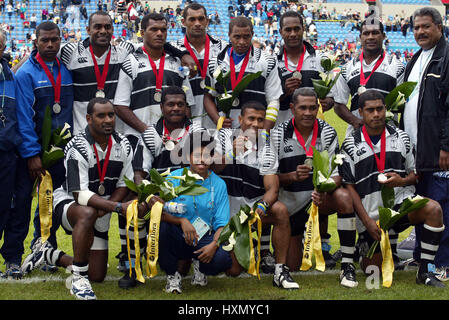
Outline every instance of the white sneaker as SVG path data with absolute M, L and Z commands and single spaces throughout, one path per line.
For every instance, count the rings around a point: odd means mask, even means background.
M 437 279 L 441 281 L 448 281 L 449 279 L 449 267 L 439 267 L 441 268 L 436 268 L 436 271 L 434 272 Z
M 199 260 L 193 259 L 193 268 L 194 272 L 192 277 L 191 280 L 191 284 L 194 285 L 198 285 L 203 287 L 207 285 L 208 281 L 207 282 L 207 277 L 204 273 L 200 272 L 199 267 Z
M 345 287 L 352 288 L 356 287 L 358 286 L 358 282 L 356 280 L 355 266 L 351 263 L 342 263 L 341 267 L 340 280 L 340 284 Z
M 78 276 L 74 276 L 72 279 L 71 287 L 70 291 L 72 295 L 76 295 L 74 296 L 79 300 L 96 300 L 96 296 L 92 289 L 91 285 L 87 277 Z
M 273 285 L 277 287 L 285 289 L 294 290 L 299 289 L 299 284 L 294 281 L 289 272 L 289 268 L 285 265 L 282 265 L 282 268 L 280 272 L 276 270 L 273 279 Z
M 166 292 L 169 293 L 173 293 L 173 292 L 181 294 L 182 293 L 182 289 L 181 282 L 182 278 L 178 271 L 173 275 L 167 275 L 167 283 L 165 289 Z
M 36 269 L 42 267 L 45 263 L 45 253 L 47 249 L 52 247 L 50 243 L 47 241 L 44 243 L 41 242 L 41 238 L 38 238 L 35 242 L 32 247 L 32 252 L 27 256 L 22 264 L 21 269 L 23 274 L 27 274 Z

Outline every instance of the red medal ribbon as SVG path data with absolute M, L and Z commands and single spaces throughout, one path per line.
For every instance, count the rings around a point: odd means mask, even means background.
M 101 169 L 100 162 L 97 150 L 95 143 L 93 145 L 94 153 L 95 151 L 97 165 L 99 177 L 100 184 L 103 184 L 107 169 L 111 151 L 112 147 L 112 138 L 110 135 L 107 148 L 107 152 L 104 161 L 103 166 Z
M 371 139 L 368 134 L 366 130 L 365 126 L 362 127 L 362 132 L 365 139 L 367 143 L 373 151 L 375 158 L 378 170 L 381 173 L 383 173 L 385 169 L 386 155 L 386 131 L 385 128 L 381 136 L 380 157 L 380 159 L 374 151 L 374 148 Z
M 106 59 L 104 64 L 102 73 L 100 74 L 99 66 L 98 65 L 91 45 L 89 48 L 94 65 L 95 74 L 97 82 L 97 89 L 100 90 L 104 90 L 106 80 L 108 71 L 111 53 L 111 49 L 109 49 Z
M 170 136 L 170 132 L 168 130 L 165 125 L 165 120 L 163 120 L 163 126 L 164 134 L 167 138 L 169 140 L 174 140 L 178 141 L 184 137 L 184 136 L 188 134 L 190 125 L 186 127 L 185 126 L 183 135 L 175 139 L 174 139 Z
M 55 58 L 56 61 L 58 66 L 58 74 L 55 82 L 54 76 L 53 75 L 46 64 L 41 57 L 38 52 L 35 57 L 38 62 L 43 69 L 51 83 L 54 90 L 54 102 L 59 104 L 60 102 L 61 86 L 61 73 L 60 62 L 58 58 Z
M 165 52 L 162 52 L 162 55 L 160 59 L 159 70 L 157 68 L 155 63 L 146 50 L 145 47 L 142 47 L 143 51 L 145 52 L 148 57 L 151 66 L 154 74 L 155 74 L 156 78 L 156 91 L 160 91 L 162 90 L 163 76 L 164 72 L 165 56 Z
M 232 89 L 234 90 L 234 89 L 241 80 L 243 78 L 249 59 L 251 49 L 247 52 L 239 72 L 238 78 L 236 79 L 235 63 L 232 57 L 232 54 L 233 48 L 231 48 L 230 53 L 230 66 L 231 72 L 230 76 Z
M 318 134 L 318 121 L 316 118 L 313 128 L 312 139 L 308 150 L 306 149 L 305 142 L 302 136 L 296 127 L 294 118 L 292 118 L 292 122 L 295 133 L 296 136 L 298 141 L 306 153 L 306 157 L 312 157 L 313 155 L 313 151 L 312 147 L 315 147 L 316 142 Z
M 201 78 L 205 80 L 208 65 L 209 61 L 210 44 L 210 40 L 207 34 L 206 33 L 205 53 L 204 55 L 203 66 L 201 67 L 200 63 L 193 50 L 188 41 L 186 35 L 184 38 L 184 44 L 190 55 L 192 57 L 196 64 L 200 72 Z
M 385 52 L 383 52 L 381 56 L 377 61 L 369 76 L 366 79 L 363 70 L 363 49 L 362 52 L 360 56 L 361 67 L 360 78 L 360 86 L 365 86 L 367 83 L 372 74 L 374 73 L 383 61 L 385 56 Z
M 298 62 L 298 64 L 296 68 L 296 71 L 301 71 L 304 59 L 306 49 L 304 44 L 303 49 L 303 51 Z M 288 68 L 288 59 L 286 50 L 284 48 L 284 61 L 286 69 L 290 72 L 295 72 Z

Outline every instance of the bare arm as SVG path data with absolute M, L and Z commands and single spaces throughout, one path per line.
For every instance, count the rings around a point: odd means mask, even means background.
M 130 108 L 126 106 L 122 106 L 116 105 L 115 104 L 114 109 L 118 117 L 124 121 L 125 123 L 139 132 L 142 133 L 146 130 L 148 126 L 138 118 Z
M 363 121 L 352 114 L 350 110 L 349 110 L 347 106 L 339 103 L 335 103 L 334 106 L 334 110 L 337 115 L 346 122 L 356 128 L 360 127 L 363 123 Z

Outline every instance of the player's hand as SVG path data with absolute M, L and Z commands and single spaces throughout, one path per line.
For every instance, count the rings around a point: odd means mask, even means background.
M 28 157 L 27 163 L 29 174 L 32 180 L 34 181 L 38 178 L 40 182 L 41 177 L 45 175 L 45 170 L 42 165 L 42 162 L 40 156 L 36 155 L 36 156 L 29 158 Z
M 300 87 L 302 81 L 300 79 L 292 77 L 291 77 L 287 79 L 284 86 L 284 94 L 288 96 L 292 95 L 296 89 Z
M 334 99 L 331 97 L 327 97 L 324 99 L 320 99 L 320 103 L 322 107 L 323 111 L 324 112 L 325 112 L 331 109 L 334 105 Z
M 404 179 L 398 174 L 394 172 L 385 173 L 385 177 L 386 175 L 388 179 L 387 180 L 383 182 L 378 182 L 388 187 L 400 187 L 404 185 Z
M 197 74 L 198 70 L 195 62 L 193 58 L 188 54 L 184 54 L 181 60 L 182 66 L 185 66 L 189 68 L 190 72 L 190 78 L 192 78 Z
M 230 118 L 225 118 L 224 122 L 223 120 L 222 128 L 232 128 L 232 124 L 234 119 Z
M 305 180 L 310 177 L 310 172 L 312 169 L 312 168 L 304 164 L 300 165 L 298 165 L 296 169 L 296 180 L 297 182 L 301 182 Z
M 324 192 L 319 192 L 315 190 L 312 193 L 311 198 L 312 196 L 312 202 L 318 207 L 319 207 L 324 204 L 327 198 L 328 194 Z
M 188 219 L 182 217 L 181 222 L 181 228 L 183 231 L 184 236 L 186 244 L 190 246 L 196 245 L 198 243 L 199 237 L 195 229 Z
M 350 122 L 351 125 L 353 126 L 354 130 L 359 128 L 359 127 L 363 126 L 363 121 L 364 120 L 360 119 L 357 118 Z
M 365 226 L 369 234 L 374 240 L 379 241 L 381 240 L 381 231 L 379 227 L 378 227 L 376 223 L 373 219 L 369 218 L 369 219 L 366 226 Z

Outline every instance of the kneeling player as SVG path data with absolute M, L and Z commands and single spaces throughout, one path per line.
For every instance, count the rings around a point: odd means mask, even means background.
M 384 124 L 386 111 L 383 95 L 373 90 L 368 90 L 359 97 L 359 112 L 363 119 L 363 126 L 352 132 L 344 141 L 342 147 L 342 152 L 345 156 L 344 163 L 340 170 L 343 180 L 351 194 L 358 217 L 357 222 L 357 227 L 361 244 L 360 251 L 362 258 L 361 266 L 364 271 L 368 265 L 375 265 L 381 268 L 382 258 L 379 247 L 371 260 L 366 257 L 367 252 L 375 240 L 380 241 L 382 233 L 376 223 L 379 217 L 378 212 L 378 207 L 383 205 L 381 194 L 382 185 L 395 188 L 395 206 L 392 210 L 398 210 L 401 204 L 406 198 L 414 196 L 417 177 L 414 172 L 415 162 L 409 137 L 405 132 L 395 127 Z M 436 202 L 430 199 L 424 208 L 410 213 L 398 221 L 392 228 L 395 232 L 402 232 L 411 225 L 424 224 L 421 243 L 421 260 L 416 279 L 416 283 L 439 287 L 444 287 L 443 283 L 437 279 L 432 271 L 435 254 L 437 252 L 442 233 L 444 229 L 441 206 Z M 388 180 L 378 179 L 379 174 L 384 172 Z

